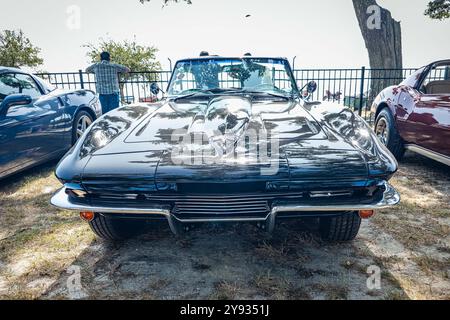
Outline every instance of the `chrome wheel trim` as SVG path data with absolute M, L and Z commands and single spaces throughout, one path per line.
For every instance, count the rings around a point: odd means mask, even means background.
M 79 119 L 77 123 L 76 130 L 76 135 L 77 141 L 92 123 L 92 119 L 90 117 L 86 115 L 82 115 Z
M 375 132 L 377 136 L 383 144 L 387 146 L 389 139 L 389 128 L 387 120 L 384 118 L 380 118 L 377 123 L 376 125 Z

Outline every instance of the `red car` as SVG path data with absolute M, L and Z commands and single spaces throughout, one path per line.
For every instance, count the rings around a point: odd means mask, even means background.
M 450 60 L 444 60 L 435 62 L 419 69 L 400 84 L 386 88 L 375 99 L 372 110 L 375 114 L 375 131 L 377 135 L 399 161 L 406 150 L 411 150 L 450 166 Z

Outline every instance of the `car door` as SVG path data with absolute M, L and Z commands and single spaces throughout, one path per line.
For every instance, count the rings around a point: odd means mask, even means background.
M 55 120 L 62 116 L 63 110 L 62 105 L 57 98 L 48 98 L 36 82 L 30 75 L 18 73 L 0 74 L 0 97 L 4 97 L 10 94 L 17 93 L 28 95 L 32 98 L 32 102 L 27 105 L 18 105 L 9 108 L 6 113 L 0 120 L 0 175 L 13 171 L 50 157 L 61 150 L 62 141 L 65 136 L 55 131 Z
M 406 122 L 403 127 L 404 131 L 404 138 L 407 143 L 411 143 L 430 150 L 446 155 L 450 155 L 450 63 L 446 64 L 440 64 L 432 67 L 416 88 L 410 90 L 410 92 L 404 92 L 400 95 L 399 102 L 407 109 L 413 107 L 408 113 Z
M 420 146 L 425 148 L 445 155 L 450 156 L 450 94 L 424 94 L 416 104 L 413 114 L 411 116 L 411 122 L 415 124 L 416 130 L 415 139 L 415 143 Z

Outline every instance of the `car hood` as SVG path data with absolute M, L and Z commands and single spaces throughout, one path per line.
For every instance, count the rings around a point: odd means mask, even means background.
M 96 151 L 95 154 L 106 154 L 122 152 L 169 149 L 178 144 L 183 136 L 191 136 L 193 140 L 203 139 L 205 144 L 217 146 L 220 141 L 230 141 L 237 142 L 244 137 L 254 134 L 265 136 L 282 141 L 305 140 L 303 139 L 326 140 L 327 136 L 318 123 L 306 110 L 293 100 L 273 97 L 222 96 L 214 98 L 190 98 L 167 101 L 152 114 L 122 135 L 121 139 L 116 139 L 104 147 Z M 187 140 L 183 140 L 185 145 Z
M 132 122 L 121 120 L 118 112 L 109 114 L 111 125 L 102 132 L 120 132 L 110 141 L 92 153 L 83 170 L 83 183 L 90 190 L 110 188 L 121 188 L 151 191 L 155 188 L 161 190 L 173 188 L 174 183 L 197 182 L 204 183 L 214 181 L 224 183 L 248 182 L 255 181 L 278 183 L 285 187 L 291 185 L 325 187 L 332 184 L 355 185 L 366 185 L 368 177 L 367 162 L 360 150 L 319 121 L 299 101 L 269 96 L 254 97 L 229 95 L 212 98 L 197 97 L 166 101 L 150 114 Z M 256 132 L 259 138 L 249 145 L 259 146 L 242 156 L 235 157 L 237 150 L 245 145 L 245 139 Z M 267 152 L 265 145 L 271 150 L 270 157 L 261 157 L 261 150 Z M 133 107 L 127 107 L 128 114 Z M 183 148 L 179 148 L 181 140 Z

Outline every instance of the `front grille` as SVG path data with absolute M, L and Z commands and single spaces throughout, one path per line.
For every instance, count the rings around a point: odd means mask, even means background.
M 290 193 L 273 195 L 261 193 L 246 194 L 194 194 L 182 195 L 178 194 L 152 195 L 149 200 L 162 203 L 173 202 L 172 212 L 175 216 L 181 219 L 201 219 L 212 218 L 217 219 L 242 218 L 266 218 L 270 211 L 272 202 L 275 198 L 280 197 L 287 199 L 300 199 L 303 195 L 298 193 L 294 194 Z
M 198 198 L 196 199 L 180 200 L 176 201 L 172 211 L 173 214 L 180 218 L 189 218 L 191 219 L 209 217 L 215 217 L 219 218 L 224 217 L 244 217 L 249 218 L 253 217 L 257 218 L 266 217 L 270 211 L 269 200 L 261 200 L 240 198 L 231 198 L 227 199 L 211 198 L 207 199 L 203 198 Z

